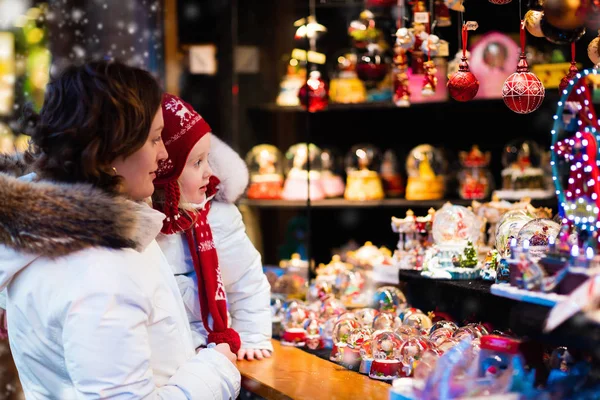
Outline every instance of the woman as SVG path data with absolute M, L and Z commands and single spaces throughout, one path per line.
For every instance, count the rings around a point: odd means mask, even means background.
M 239 395 L 240 376 L 234 364 L 235 356 L 225 344 L 195 352 L 184 305 L 175 280 L 155 239 L 161 228 L 164 215 L 150 208 L 143 200 L 151 196 L 158 163 L 168 157 L 160 136 L 163 126 L 160 88 L 149 73 L 114 62 L 92 62 L 79 67 L 71 67 L 47 86 L 45 101 L 32 136 L 39 182 L 24 182 L 0 174 L 0 288 L 7 287 L 7 315 L 10 344 L 26 397 L 31 399 L 52 398 L 113 398 L 226 399 Z

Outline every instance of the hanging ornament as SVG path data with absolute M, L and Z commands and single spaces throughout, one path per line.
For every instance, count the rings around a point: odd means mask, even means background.
M 300 88 L 298 95 L 300 103 L 304 109 L 306 109 L 310 112 L 315 112 L 323 110 L 328 106 L 328 91 L 329 89 L 327 83 L 322 79 L 319 71 L 314 70 L 310 72 L 307 82 Z
M 475 76 L 470 70 L 467 61 L 466 53 L 467 39 L 467 27 L 465 23 L 462 28 L 462 56 L 458 71 L 452 74 L 449 78 L 447 85 L 450 96 L 457 101 L 465 102 L 473 99 L 477 94 L 479 87 L 479 82 Z
M 520 35 L 521 52 L 516 72 L 510 75 L 503 84 L 502 94 L 505 104 L 513 111 L 517 113 L 524 114 L 530 113 L 539 108 L 543 101 L 545 94 L 545 90 L 543 84 L 536 75 L 530 72 L 526 58 L 525 49 L 525 23 L 521 20 Z
M 437 27 L 446 27 L 451 26 L 451 19 L 449 9 L 446 5 L 443 0 L 435 0 L 435 4 L 434 9 L 435 19 L 437 22 Z
M 504 5 L 509 3 L 513 0 L 489 0 L 490 3 L 498 5 Z
M 528 32 L 532 35 L 536 37 L 544 37 L 544 34 L 541 29 L 540 23 L 543 16 L 543 11 L 529 10 L 525 15 L 525 26 Z
M 589 0 L 546 0 L 543 5 L 544 15 L 550 24 L 557 28 L 565 30 L 574 30 L 584 25 L 588 11 L 588 4 Z
M 434 94 L 436 90 L 438 78 L 436 77 L 437 69 L 433 60 L 428 60 L 423 63 L 424 71 L 424 78 L 423 85 L 421 93 L 424 96 L 430 96 Z
M 465 12 L 465 8 L 463 4 L 463 0 L 444 0 L 445 3 L 448 8 L 454 11 L 463 12 Z
M 397 107 L 406 107 L 410 106 L 410 97 L 411 93 L 409 87 L 409 81 L 408 76 L 407 69 L 397 69 L 395 76 L 394 83 L 394 93 L 393 100 Z
M 413 48 L 416 39 L 414 33 L 409 28 L 402 27 L 397 30 L 395 35 L 396 39 L 395 45 L 400 47 L 406 50 Z
M 563 92 L 566 88 L 571 80 L 575 78 L 578 72 L 577 64 L 575 60 L 575 43 L 571 43 L 571 58 L 572 58 L 569 70 L 567 74 L 561 80 L 559 87 L 559 94 L 563 95 Z
M 599 47 L 600 41 L 600 30 L 599 31 L 598 30 L 599 36 L 593 39 L 589 44 L 587 48 L 588 57 L 592 62 L 595 66 L 595 68 L 600 68 L 600 51 Z
M 359 14 L 359 18 L 351 22 L 348 28 L 348 34 L 352 39 L 354 47 L 358 49 L 365 49 L 369 43 L 380 40 L 381 31 L 375 27 L 375 15 L 369 10 L 364 10 Z
M 381 50 L 378 44 L 370 43 L 367 47 L 367 52 L 366 52 L 359 56 L 356 67 L 356 71 L 359 78 L 365 82 L 376 84 L 385 78 L 389 71 L 389 62 Z
M 547 16 L 545 11 L 540 21 L 540 26 L 543 33 L 547 40 L 555 44 L 561 45 L 568 44 L 574 42 L 578 40 L 585 34 L 586 30 L 585 26 L 578 27 L 572 30 L 567 30 L 561 29 L 553 25 L 548 21 Z
M 429 34 L 426 39 L 422 42 L 421 46 L 421 50 L 422 50 L 424 54 L 428 54 L 429 56 L 434 57 L 438 55 L 440 44 L 440 39 L 437 35 L 431 34 Z

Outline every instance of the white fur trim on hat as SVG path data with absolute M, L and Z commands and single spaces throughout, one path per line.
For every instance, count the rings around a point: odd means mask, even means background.
M 233 203 L 244 193 L 249 182 L 249 174 L 247 166 L 245 162 L 234 149 L 213 134 L 211 140 L 211 149 L 209 155 L 209 163 L 214 174 L 221 182 L 218 186 L 218 192 L 214 200 L 229 203 Z

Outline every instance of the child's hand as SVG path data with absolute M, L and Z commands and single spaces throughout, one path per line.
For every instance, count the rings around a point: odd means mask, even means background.
M 261 349 L 240 349 L 238 352 L 238 360 L 244 360 L 242 359 L 246 358 L 249 360 L 254 360 L 255 358 L 259 360 L 262 360 L 263 358 L 267 358 L 271 357 L 271 353 L 269 350 Z
M 214 346 L 215 350 L 227 357 L 229 361 L 231 361 L 235 366 L 236 362 L 236 358 L 235 353 L 231 352 L 229 344 L 225 343 L 221 343 Z M 208 346 L 211 347 L 213 346 Z

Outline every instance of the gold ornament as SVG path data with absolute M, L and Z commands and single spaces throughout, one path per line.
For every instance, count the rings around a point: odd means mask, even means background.
M 545 37 L 541 29 L 540 22 L 544 14 L 544 11 L 529 10 L 525 15 L 525 27 L 530 34 L 536 37 Z
M 573 30 L 580 27 L 585 23 L 586 17 L 586 5 L 585 7 L 586 0 L 546 0 L 543 6 L 546 20 L 554 27 L 565 30 Z
M 600 41 L 600 30 L 599 32 L 599 36 L 593 39 L 589 44 L 587 50 L 589 59 L 591 60 L 594 65 L 596 65 L 600 63 L 600 51 L 599 47 Z

